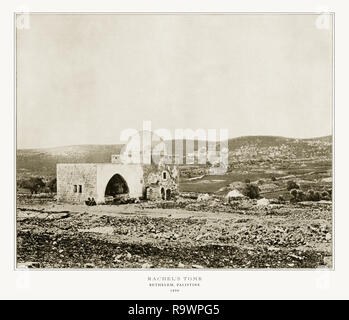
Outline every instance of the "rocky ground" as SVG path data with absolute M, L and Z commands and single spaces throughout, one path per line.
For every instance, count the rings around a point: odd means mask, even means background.
M 199 202 L 195 200 L 181 199 L 176 201 L 156 202 L 148 202 L 115 206 L 102 205 L 93 207 L 57 204 L 53 202 L 30 203 L 30 201 L 17 203 L 17 267 L 50 268 L 303 268 L 332 267 L 332 206 L 330 202 L 319 202 L 272 204 L 260 206 L 254 200 L 244 200 L 228 203 L 215 199 Z

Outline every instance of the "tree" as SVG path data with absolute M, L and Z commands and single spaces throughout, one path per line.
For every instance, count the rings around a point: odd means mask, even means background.
M 42 179 L 43 178 L 36 177 L 32 177 L 27 180 L 24 180 L 22 184 L 22 187 L 30 190 L 31 192 L 31 194 L 37 193 L 41 188 L 45 186 L 45 184 Z
M 293 189 L 298 189 L 301 187 L 294 181 L 291 180 L 287 182 L 287 190 L 289 191 Z
M 252 184 L 247 184 L 244 191 L 244 194 L 251 199 L 255 199 L 259 198 L 260 190 L 261 189 L 257 186 Z
M 49 189 L 51 193 L 56 193 L 57 191 L 57 179 L 55 178 L 53 179 L 48 182 L 47 183 L 46 185 Z

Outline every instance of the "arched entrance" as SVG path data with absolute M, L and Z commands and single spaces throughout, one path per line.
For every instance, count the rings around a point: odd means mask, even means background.
M 123 195 L 127 195 L 129 192 L 129 188 L 124 178 L 119 174 L 114 174 L 110 179 L 108 183 L 107 184 L 105 191 L 105 197 L 106 201 L 115 199 Z
M 161 191 L 161 199 L 164 200 L 165 200 L 165 190 L 162 186 Z
M 149 194 L 151 190 L 150 191 L 149 187 L 145 187 L 143 193 L 143 199 L 145 200 L 149 199 Z
M 166 191 L 166 200 L 170 200 L 171 196 L 171 191 L 172 190 L 168 189 Z

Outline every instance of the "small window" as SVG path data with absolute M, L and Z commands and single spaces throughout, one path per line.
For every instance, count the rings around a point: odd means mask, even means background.
M 77 185 L 74 185 L 74 190 L 73 188 L 75 194 L 77 191 Z
M 164 171 L 162 175 L 163 175 L 163 179 L 166 180 L 167 178 L 167 173 Z
M 82 193 L 82 185 L 79 185 L 79 193 Z

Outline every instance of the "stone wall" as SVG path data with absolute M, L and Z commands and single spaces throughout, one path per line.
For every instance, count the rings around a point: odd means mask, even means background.
M 97 164 L 57 164 L 57 200 L 61 202 L 80 203 L 84 203 L 87 199 L 89 197 L 97 199 Z
M 165 199 L 171 198 L 178 194 L 178 187 L 179 173 L 177 167 L 173 165 L 159 165 L 161 166 L 153 165 L 148 165 L 143 167 L 144 173 L 144 187 L 146 199 L 153 200 L 159 200 L 163 198 L 162 190 L 163 190 Z

